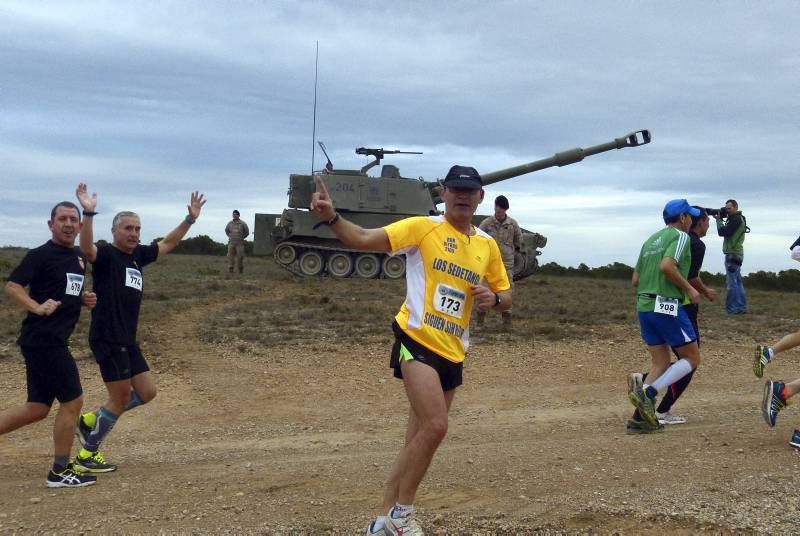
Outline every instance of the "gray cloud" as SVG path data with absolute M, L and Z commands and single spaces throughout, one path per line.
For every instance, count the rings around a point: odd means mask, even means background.
M 195 228 L 220 240 L 230 206 L 237 206 L 250 221 L 254 212 L 280 212 L 289 173 L 310 171 L 315 40 L 320 42 L 317 136 L 326 142 L 337 167 L 359 167 L 366 162 L 352 151 L 362 145 L 424 151 L 425 155 L 393 158 L 405 176 L 441 177 L 452 162 L 468 163 L 484 172 L 544 157 L 563 149 L 602 143 L 638 127 L 653 130 L 652 145 L 594 156 L 585 162 L 494 185 L 486 195 L 511 194 L 513 211 L 529 228 L 545 230 L 550 239 L 543 260 L 594 265 L 634 258 L 642 238 L 659 227 L 660 206 L 672 196 L 715 207 L 731 196 L 739 200 L 754 231 L 748 238 L 746 269 L 785 269 L 785 246 L 798 234 L 790 215 L 776 217 L 794 196 L 800 156 L 793 146 L 800 82 L 800 48 L 795 37 L 800 15 L 794 2 L 747 3 L 536 2 L 411 2 L 377 5 L 364 2 L 95 2 L 4 2 L 0 9 L 0 58 L 4 67 L 0 92 L 0 164 L 4 184 L 1 243 L 37 244 L 47 233 L 33 224 L 12 228 L 17 218 L 73 195 L 76 181 L 85 180 L 100 193 L 106 214 L 119 207 L 138 209 L 155 236 L 165 234 L 182 209 L 189 191 L 199 189 L 209 193 L 208 211 Z M 708 237 L 709 253 L 719 250 L 718 238 Z M 584 232 L 608 228 L 587 241 Z

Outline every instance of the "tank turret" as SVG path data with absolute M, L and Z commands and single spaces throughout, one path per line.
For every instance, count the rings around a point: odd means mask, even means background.
M 314 184 L 313 175 L 291 174 L 289 178 L 288 207 L 282 214 L 256 214 L 254 229 L 254 253 L 262 255 L 272 254 L 279 265 L 299 275 L 308 276 L 327 274 L 336 278 L 356 277 L 365 278 L 385 277 L 395 279 L 405 275 L 405 260 L 403 256 L 391 256 L 378 252 L 358 252 L 345 247 L 328 227 L 322 226 L 309 210 Z M 362 147 L 355 150 L 357 154 L 373 156 L 374 160 L 358 170 L 335 169 L 326 153 L 327 165 L 320 171 L 335 207 L 344 217 L 363 227 L 380 227 L 410 216 L 435 215 L 440 213 L 438 206 L 441 202 L 439 181 L 427 181 L 421 178 L 403 178 L 395 165 L 383 165 L 379 177 L 368 176 L 367 171 L 378 165 L 386 154 L 422 154 Z M 585 157 L 614 149 L 639 146 L 649 143 L 651 139 L 649 130 L 640 130 L 603 144 L 559 152 L 548 158 L 483 174 L 484 186 L 551 167 L 564 166 L 582 161 Z M 533 274 L 538 266 L 537 258 L 547 241 L 546 237 L 523 229 L 523 245 L 515 260 L 514 280 Z M 475 216 L 476 226 L 486 216 Z

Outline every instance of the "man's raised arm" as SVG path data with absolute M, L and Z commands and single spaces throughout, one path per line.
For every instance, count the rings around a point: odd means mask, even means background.
M 97 255 L 97 248 L 93 241 L 93 219 L 97 212 L 95 211 L 97 203 L 97 194 L 93 193 L 89 196 L 87 184 L 80 182 L 76 190 L 76 195 L 83 210 L 83 220 L 80 232 L 79 245 L 81 250 L 88 260 L 93 263 L 96 259 Z
M 317 191 L 313 193 L 310 208 L 316 217 L 330 227 L 339 239 L 347 246 L 358 250 L 367 251 L 390 252 L 391 248 L 388 235 L 383 228 L 364 228 L 343 218 L 336 212 L 324 183 L 320 176 L 314 176 Z
M 192 225 L 200 215 L 202 208 L 206 201 L 201 193 L 196 191 L 191 194 L 190 204 L 187 206 L 188 214 L 181 223 L 161 240 L 157 243 L 159 250 L 159 256 L 168 254 L 176 247 Z

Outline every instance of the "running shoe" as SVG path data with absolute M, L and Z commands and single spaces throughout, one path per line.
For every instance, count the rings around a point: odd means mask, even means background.
M 95 484 L 97 480 L 95 476 L 88 475 L 81 471 L 70 462 L 65 469 L 57 473 L 51 469 L 48 474 L 46 481 L 46 485 L 51 488 L 72 487 L 83 487 Z
M 106 461 L 103 456 L 99 451 L 95 452 L 88 452 L 88 455 L 81 455 L 87 451 L 83 451 L 75 457 L 75 466 L 80 470 L 90 473 L 109 473 L 117 470 L 117 466 Z
M 661 413 L 656 411 L 656 415 L 660 424 L 665 425 L 670 425 L 684 424 L 688 421 L 684 416 L 674 415 L 669 412 Z
M 626 423 L 626 432 L 629 434 L 646 434 L 663 431 L 664 427 L 662 424 L 659 424 L 655 427 L 642 420 L 629 419 Z
M 796 429 L 795 429 L 792 437 L 789 443 L 792 446 L 800 449 L 800 430 Z
M 416 520 L 413 511 L 402 517 L 396 518 L 392 517 L 391 512 L 386 518 L 386 525 L 384 529 L 389 536 L 424 536 L 424 533 L 421 527 Z
M 753 364 L 753 373 L 759 378 L 763 377 L 764 370 L 766 366 L 771 360 L 769 349 L 769 347 L 764 345 L 757 345 L 755 349 L 755 356 Z
M 770 427 L 774 427 L 775 425 L 778 412 L 787 406 L 789 401 L 783 397 L 782 392 L 785 386 L 784 382 L 778 381 L 766 381 L 764 389 L 764 393 L 762 403 L 762 414 L 766 422 Z
M 385 536 L 389 534 L 386 530 L 384 526 L 379 529 L 375 530 L 374 527 L 376 520 L 373 520 L 368 527 L 366 532 L 366 536 Z
M 629 390 L 628 395 L 630 401 L 638 410 L 643 419 L 652 427 L 657 427 L 658 421 L 655 412 L 655 401 L 646 395 L 643 386 L 643 375 L 640 373 L 632 373 L 628 378 L 628 386 Z
M 81 446 L 85 448 L 89 436 L 93 428 L 94 423 L 96 423 L 96 415 L 92 412 L 87 412 L 79 416 L 76 423 L 75 432 Z M 91 426 L 85 421 L 89 421 L 93 424 Z

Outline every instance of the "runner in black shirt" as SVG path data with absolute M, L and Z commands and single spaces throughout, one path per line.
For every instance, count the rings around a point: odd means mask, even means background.
M 26 403 L 0 412 L 0 435 L 45 418 L 48 414 L 55 399 L 60 403 L 54 426 L 54 462 L 46 480 L 47 487 L 82 487 L 95 483 L 96 477 L 85 474 L 69 461 L 72 439 L 72 427 L 83 405 L 82 389 L 77 367 L 68 347 L 68 340 L 79 318 L 84 284 L 85 258 L 73 244 L 81 227 L 78 207 L 71 202 L 61 202 L 52 209 L 49 227 L 53 236 L 47 243 L 28 252 L 19 265 L 10 274 L 5 290 L 10 299 L 29 313 L 23 321 L 18 342 L 25 360 L 28 394 Z M 95 295 L 86 295 L 86 303 L 93 306 Z
M 109 394 L 108 402 L 96 412 L 85 413 L 77 419 L 76 433 L 83 447 L 76 458 L 76 464 L 85 470 L 98 473 L 114 471 L 116 466 L 107 462 L 97 450 L 122 413 L 152 400 L 156 395 L 155 381 L 136 341 L 137 326 L 143 291 L 143 268 L 174 249 L 198 217 L 205 202 L 202 194 L 194 191 L 188 206 L 188 214 L 182 222 L 162 240 L 144 246 L 139 243 L 141 227 L 139 216 L 132 212 L 120 212 L 113 219 L 112 228 L 113 244 L 98 246 L 93 243 L 93 219 L 97 202 L 96 194 L 89 195 L 86 184 L 79 183 L 76 194 L 86 217 L 80 239 L 80 248 L 93 265 L 92 275 L 99 306 L 93 311 L 89 339 L 91 347 Z

